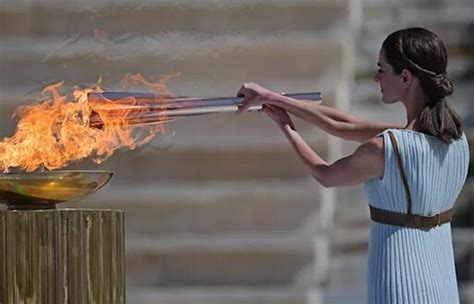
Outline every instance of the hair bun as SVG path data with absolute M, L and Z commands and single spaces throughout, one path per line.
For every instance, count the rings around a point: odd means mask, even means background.
M 452 94 L 453 94 L 454 88 L 452 83 L 447 77 L 446 73 L 442 73 L 442 74 L 435 75 L 429 78 L 431 79 L 430 84 L 431 90 L 429 90 L 431 99 L 433 103 L 436 103 L 443 100 L 446 97 Z

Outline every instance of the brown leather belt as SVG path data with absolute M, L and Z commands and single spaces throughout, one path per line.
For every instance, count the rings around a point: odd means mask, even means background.
M 439 225 L 450 222 L 453 214 L 452 209 L 443 212 L 432 216 L 424 216 L 412 214 L 399 213 L 397 212 L 380 209 L 374 207 L 369 205 L 370 209 L 370 218 L 375 222 L 405 227 L 421 229 L 425 230 L 429 230 Z

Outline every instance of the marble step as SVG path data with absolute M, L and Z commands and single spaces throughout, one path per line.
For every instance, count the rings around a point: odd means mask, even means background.
M 305 167 L 294 151 L 288 148 L 276 147 L 272 149 L 268 147 L 256 148 L 247 147 L 244 145 L 240 148 L 218 149 L 197 149 L 193 148 L 184 150 L 176 149 L 157 153 L 153 151 L 133 154 L 124 153 L 114 157 L 100 166 L 87 164 L 70 166 L 69 168 L 102 169 L 113 170 L 117 175 L 117 180 L 125 183 L 134 182 L 145 182 L 205 180 L 239 180 L 258 179 L 301 178 L 310 177 L 309 169 Z M 319 147 L 318 152 L 324 150 Z
M 244 1 L 235 1 L 231 0 L 217 1 L 208 0 L 202 1 L 149 1 L 151 0 L 101 2 L 86 0 L 68 2 L 55 0 L 39 1 L 17 1 L 5 0 L 0 8 L 0 33 L 2 37 L 13 36 L 61 36 L 77 33 L 83 35 L 92 35 L 95 28 L 105 31 L 108 37 L 115 39 L 125 39 L 129 36 L 138 33 L 145 35 L 151 35 L 156 33 L 187 29 L 211 34 L 251 30 L 257 29 L 269 32 L 276 30 L 285 29 L 297 30 L 306 29 L 325 31 L 329 28 L 333 29 L 347 27 L 348 10 L 349 0 L 330 1 L 326 0 L 270 1 L 266 0 Z
M 367 253 L 368 248 L 369 230 L 369 226 L 361 228 L 343 229 L 338 229 L 332 233 L 331 238 L 332 242 L 331 251 L 333 255 L 354 255 Z
M 367 200 L 364 193 L 362 184 L 357 186 L 345 187 L 341 187 L 337 189 L 336 196 L 337 205 L 335 207 L 335 226 L 342 228 L 359 228 L 360 226 L 359 222 L 367 222 L 368 218 L 368 209 Z M 354 147 L 346 147 L 346 154 L 348 154 L 355 150 L 359 144 L 355 142 Z
M 380 32 L 380 28 L 378 29 L 369 27 L 375 24 L 379 25 L 383 29 L 390 28 L 389 23 L 394 20 L 398 20 L 401 25 L 408 24 L 427 27 L 431 25 L 442 29 L 441 25 L 445 25 L 447 30 L 450 25 L 453 30 L 457 24 L 460 31 L 464 25 L 469 25 L 473 10 L 472 2 L 468 0 L 454 1 L 439 1 L 435 4 L 431 1 L 422 0 L 420 1 L 408 1 L 402 5 L 394 2 L 389 4 L 382 1 L 376 1 L 367 0 L 364 5 L 365 19 L 363 27 L 370 33 Z M 382 14 L 385 18 L 379 18 Z
M 461 65 L 464 69 L 469 68 L 469 63 L 472 57 L 474 46 L 474 40 L 472 36 L 472 16 L 474 13 L 474 8 L 471 1 L 437 1 L 435 6 L 431 1 L 411 1 L 400 5 L 394 2 L 387 7 L 387 3 L 380 1 L 365 1 L 365 20 L 362 26 L 362 34 L 358 46 L 358 55 L 360 59 L 358 63 L 373 62 L 377 56 L 382 42 L 386 35 L 394 30 L 393 25 L 395 21 L 399 28 L 414 26 L 420 26 L 425 27 L 437 33 L 446 44 L 450 58 L 450 65 L 459 58 L 466 60 L 468 64 Z M 375 64 L 371 64 L 375 68 Z
M 244 181 L 184 182 L 177 183 L 163 182 L 140 184 L 124 184 L 112 182 L 105 188 L 93 195 L 79 202 L 71 203 L 70 207 L 123 209 L 126 213 L 126 235 L 137 233 L 155 235 L 192 232 L 196 233 L 217 234 L 229 232 L 280 232 L 297 231 L 318 229 L 321 224 L 320 218 L 325 205 L 321 201 L 321 186 L 309 179 L 296 179 L 294 180 L 248 180 Z
M 327 274 L 327 270 L 324 266 L 327 262 L 328 239 L 323 235 L 316 236 L 305 234 L 284 233 L 222 234 L 218 236 L 188 233 L 180 235 L 152 237 L 143 235 L 128 236 L 126 242 L 127 258 L 126 256 L 127 280 L 128 286 L 182 287 L 187 286 L 243 286 L 252 287 L 300 285 L 307 286 L 317 280 L 323 280 Z
M 223 304 L 303 304 L 312 303 L 314 304 L 325 303 L 320 301 L 322 291 L 316 288 L 309 290 L 300 289 L 289 287 L 280 287 L 237 287 L 195 287 L 171 288 L 127 287 L 127 302 L 137 304 L 178 304 Z
M 324 303 L 331 304 L 363 304 L 367 303 L 366 289 L 367 275 L 367 254 L 364 252 L 358 253 L 354 252 L 350 252 L 346 254 L 332 254 L 329 264 L 329 272 L 328 281 L 324 289 L 323 295 Z
M 306 178 L 310 177 L 309 169 L 305 167 L 294 151 L 286 147 L 260 147 L 248 147 L 244 145 L 239 148 L 209 149 L 192 148 L 188 149 L 171 149 L 167 151 L 155 151 L 147 148 L 134 152 L 126 152 L 115 155 L 98 166 L 87 159 L 64 168 L 69 169 L 113 170 L 116 175 L 115 181 L 122 183 L 141 183 L 152 182 L 159 183 L 165 181 L 205 181 L 232 180 L 241 181 L 251 179 Z M 320 153 L 324 148 L 318 147 Z
M 450 25 L 454 24 L 463 25 L 467 25 L 471 21 L 473 10 L 472 2 L 451 2 L 445 5 L 420 5 L 420 3 L 416 1 L 411 1 L 402 6 L 397 3 L 388 4 L 381 2 L 376 5 L 368 3 L 365 7 L 367 13 L 366 22 L 367 27 L 374 22 L 381 23 L 381 20 L 377 21 L 377 16 L 373 13 L 377 12 L 391 18 L 397 18 L 402 23 L 413 22 L 413 20 L 418 20 L 420 24 L 441 24 Z M 387 10 L 387 8 L 391 8 L 393 10 Z
M 284 31 L 266 35 L 251 33 L 241 33 L 213 36 L 205 36 L 191 32 L 166 33 L 151 37 L 140 36 L 121 42 L 105 44 L 86 37 L 81 37 L 66 39 L 36 39 L 14 38 L 5 39 L 0 46 L 0 88 L 19 90 L 26 87 L 23 94 L 40 89 L 48 84 L 63 80 L 70 86 L 82 86 L 94 83 L 101 75 L 107 90 L 116 90 L 125 74 L 141 72 L 148 80 L 164 75 L 180 75 L 169 80 L 167 84 L 172 92 L 178 95 L 187 95 L 189 90 L 196 94 L 202 94 L 197 86 L 188 86 L 208 81 L 214 90 L 204 92 L 204 96 L 214 96 L 225 83 L 233 82 L 232 95 L 244 81 L 268 81 L 268 79 L 296 79 L 293 84 L 302 80 L 311 81 L 316 88 L 320 84 L 333 84 L 341 79 L 345 53 L 344 36 L 320 34 L 311 31 L 299 32 Z

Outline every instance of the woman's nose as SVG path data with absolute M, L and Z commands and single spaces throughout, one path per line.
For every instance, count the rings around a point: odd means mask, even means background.
M 374 80 L 375 82 L 379 82 L 380 80 L 378 73 L 377 72 L 374 76 Z

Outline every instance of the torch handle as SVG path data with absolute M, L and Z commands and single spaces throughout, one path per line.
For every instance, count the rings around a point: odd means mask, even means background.
M 108 108 L 112 111 L 109 118 L 114 118 L 113 110 L 127 110 L 127 117 L 116 117 L 118 122 L 124 120 L 131 125 L 139 125 L 158 124 L 184 117 L 208 114 L 236 112 L 244 99 L 243 97 L 198 98 L 194 97 L 177 97 L 157 95 L 146 93 L 108 92 L 101 93 L 88 93 L 88 100 L 93 103 L 96 110 L 101 108 L 103 114 Z M 301 100 L 318 103 L 321 102 L 321 92 L 310 92 L 308 93 L 295 93 L 285 94 L 285 96 Z M 98 115 L 93 115 L 90 120 L 91 126 L 102 127 L 102 121 Z M 253 111 L 261 109 L 261 105 L 247 109 Z M 102 110 L 101 105 L 105 106 Z
M 180 105 L 181 104 L 186 105 L 186 107 L 195 105 L 198 106 L 221 106 L 240 105 L 244 98 L 239 96 L 235 97 L 200 98 L 194 97 L 177 97 L 151 94 L 147 93 L 119 92 L 104 92 L 100 93 L 88 93 L 88 100 L 97 102 L 104 101 L 114 101 L 118 102 L 123 101 L 134 101 L 136 105 L 145 105 L 149 106 L 155 104 L 165 105 L 166 107 L 170 104 Z M 307 93 L 295 93 L 283 94 L 286 96 L 297 99 L 312 101 L 321 101 L 321 92 L 309 92 Z

